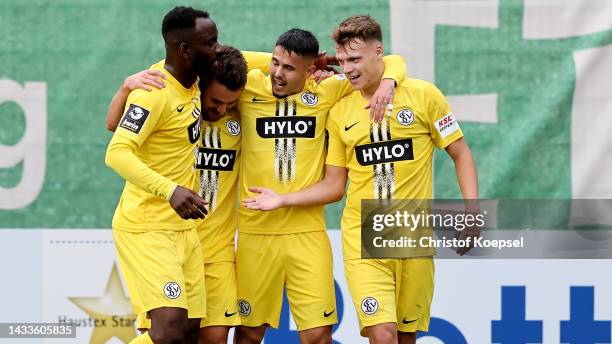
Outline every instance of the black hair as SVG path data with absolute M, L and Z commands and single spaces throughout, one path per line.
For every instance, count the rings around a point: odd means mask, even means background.
M 290 53 L 295 53 L 302 56 L 315 58 L 318 56 L 319 46 L 317 38 L 309 31 L 296 28 L 293 28 L 282 34 L 278 39 L 275 46 L 279 46 Z
M 167 42 L 171 33 L 178 30 L 191 29 L 195 28 L 195 23 L 197 18 L 210 18 L 209 13 L 205 11 L 198 10 L 191 7 L 177 6 L 168 12 L 164 17 L 162 23 L 162 35 L 165 41 Z

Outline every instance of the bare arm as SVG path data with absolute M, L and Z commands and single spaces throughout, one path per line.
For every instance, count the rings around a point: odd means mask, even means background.
M 118 125 L 123 113 L 127 99 L 131 91 L 138 88 L 150 91 L 151 87 L 162 88 L 166 86 L 164 80 L 166 77 L 161 71 L 155 70 L 145 70 L 127 77 L 119 89 L 113 97 L 109 106 L 106 117 L 106 127 L 109 131 L 114 132 Z
M 478 199 L 478 179 L 476 167 L 471 151 L 469 147 L 463 138 L 461 138 L 446 147 L 446 151 L 452 159 L 455 166 L 458 183 L 465 200 Z
M 365 108 L 370 110 L 370 118 L 377 122 L 382 121 L 384 113 L 391 117 L 393 109 L 393 102 L 394 88 L 405 80 L 407 71 L 405 60 L 401 55 L 388 55 L 383 58 L 385 66 L 385 71 L 382 77 L 381 83 Z
M 462 137 L 445 148 L 447 152 L 454 162 L 455 166 L 458 183 L 464 198 L 466 212 L 476 214 L 480 212 L 480 208 L 478 204 L 478 178 L 475 163 L 470 149 L 464 139 Z M 480 236 L 480 229 L 477 227 L 463 229 L 463 230 L 457 233 L 458 239 L 464 240 L 471 236 L 474 239 Z M 457 253 L 462 256 L 470 250 L 473 245 L 466 245 L 468 246 L 458 248 Z
M 254 210 L 273 210 L 282 207 L 320 205 L 335 202 L 341 199 L 345 191 L 347 176 L 347 170 L 343 167 L 339 167 L 330 165 L 326 165 L 324 178 L 319 182 L 299 191 L 280 195 L 271 190 L 266 188 L 256 187 L 249 188 L 250 191 L 258 194 L 254 197 L 243 200 L 243 205 L 247 208 Z
M 126 101 L 130 92 L 130 90 L 123 86 L 126 84 L 124 83 L 115 94 L 112 99 L 107 112 L 106 119 L 106 127 L 109 131 L 114 132 L 118 126 L 119 122 L 124 110 Z

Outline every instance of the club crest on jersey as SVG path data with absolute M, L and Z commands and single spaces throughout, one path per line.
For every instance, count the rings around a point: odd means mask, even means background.
M 119 127 L 123 128 L 132 132 L 138 134 L 143 126 L 150 112 L 147 110 L 135 104 L 130 104 L 126 112 L 121 120 Z
M 276 117 L 256 118 L 256 130 L 259 136 L 263 138 L 314 138 L 316 129 L 316 117 L 312 116 L 292 116 L 288 117 Z
M 181 289 L 178 283 L 174 282 L 168 282 L 164 287 L 163 289 L 164 293 L 168 299 L 176 299 L 180 296 L 181 292 Z
M 402 125 L 405 126 L 411 125 L 413 122 L 414 124 L 415 117 L 414 113 L 409 109 L 402 109 L 397 112 L 396 120 Z
M 241 128 L 240 124 L 238 121 L 234 120 L 229 120 L 226 125 L 228 132 L 233 136 L 237 136 L 240 134 Z
M 367 297 L 362 300 L 361 306 L 362 312 L 366 314 L 367 315 L 372 315 L 376 313 L 378 309 L 378 301 L 373 297 Z
M 304 104 L 308 106 L 313 106 L 317 104 L 318 100 L 318 98 L 316 94 L 309 92 L 305 92 L 301 94 L 301 99 Z
M 398 161 L 413 160 L 413 152 L 412 139 L 407 139 L 395 140 L 378 142 L 355 146 L 355 150 L 356 158 L 360 165 L 367 166 Z
M 202 170 L 225 171 L 232 171 L 234 166 L 236 155 L 236 150 L 213 149 L 200 147 L 202 148 L 199 148 L 196 160 L 196 168 Z
M 246 316 L 250 315 L 251 311 L 252 311 L 251 306 L 246 300 L 240 299 L 238 302 L 239 312 L 241 316 Z

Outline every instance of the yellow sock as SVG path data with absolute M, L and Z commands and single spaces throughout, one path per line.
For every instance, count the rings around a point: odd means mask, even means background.
M 145 333 L 137 337 L 131 341 L 130 342 L 129 344 L 154 344 L 147 331 Z

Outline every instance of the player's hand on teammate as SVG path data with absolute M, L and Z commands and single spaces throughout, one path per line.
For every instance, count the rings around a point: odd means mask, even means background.
M 267 188 L 259 187 L 250 187 L 249 191 L 257 194 L 255 197 L 249 198 L 243 200 L 243 206 L 249 209 L 253 210 L 257 210 L 266 211 L 273 210 L 279 208 L 283 206 L 283 198 L 272 190 Z
M 180 217 L 184 219 L 202 219 L 209 213 L 206 207 L 208 203 L 196 193 L 189 189 L 178 185 L 174 191 L 169 201 L 170 204 Z
M 319 53 L 317 58 L 314 63 L 316 68 L 316 70 L 312 77 L 314 78 L 316 83 L 319 83 L 327 78 L 328 78 L 338 73 L 331 65 L 338 65 L 338 61 L 335 56 L 331 55 L 327 55 L 326 51 L 322 51 L 324 52 Z
M 166 83 L 165 82 L 166 77 L 162 71 L 156 70 L 144 70 L 126 78 L 122 86 L 127 89 L 131 91 L 135 89 L 143 89 L 151 92 L 153 86 L 154 87 L 160 89 L 165 87 Z
M 380 84 L 377 90 L 370 100 L 365 109 L 370 109 L 370 119 L 376 122 L 381 122 L 385 113 L 389 116 L 391 116 L 393 109 L 393 103 L 394 89 L 396 85 L 394 80 L 390 79 L 383 79 Z
M 335 73 L 334 71 L 316 70 L 312 77 L 314 78 L 316 83 L 319 83 L 324 80 L 336 74 Z
M 339 64 L 338 60 L 337 59 L 334 55 L 327 55 L 327 51 L 322 51 L 321 54 L 320 52 L 314 62 L 315 66 L 317 70 L 331 71 L 336 72 L 336 70 L 332 67 L 330 66 L 338 66 Z

